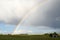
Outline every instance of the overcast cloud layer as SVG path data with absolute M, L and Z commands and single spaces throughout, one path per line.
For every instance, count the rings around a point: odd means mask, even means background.
M 43 4 L 42 4 L 42 6 L 39 5 L 37 6 L 38 8 L 32 12 L 30 13 L 34 13 L 28 17 L 26 20 L 25 19 L 24 26 L 26 24 L 30 25 L 30 26 L 48 26 L 48 27 L 52 27 L 52 28 L 60 28 L 60 0 L 50 0 Z M 24 13 L 25 14 L 27 10 L 28 10 L 35 5 L 34 4 L 38 3 L 39 2 L 39 0 L 35 1 L 34 0 L 29 1 L 26 3 L 25 1 L 23 4 L 21 0 L 19 1 L 10 0 L 8 1 L 8 0 L 5 1 L 3 0 L 2 1 L 0 0 L 0 23 L 5 23 L 5 24 L 13 24 L 16 25 L 21 19 Z M 26 5 L 26 4 L 28 4 Z M 18 5 L 16 6 L 16 5 Z M 30 3 L 29 3 L 30 2 Z M 22 4 L 22 5 L 21 4 Z M 25 5 L 25 6 L 24 6 Z M 28 5 L 28 6 L 27 6 Z
M 28 23 L 33 26 L 37 26 L 35 27 L 40 26 L 46 26 L 54 28 L 60 28 L 60 0 L 51 0 L 47 2 L 41 6 L 38 6 L 38 10 L 37 8 L 33 15 L 30 16 L 32 17 L 28 17 L 26 23 L 24 24 L 28 24 Z M 27 21 L 28 21 L 28 22 L 27 23 Z

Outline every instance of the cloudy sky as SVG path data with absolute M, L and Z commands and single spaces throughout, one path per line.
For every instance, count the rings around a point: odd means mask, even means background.
M 19 34 L 23 33 L 34 34 L 40 34 L 47 33 L 50 32 L 48 33 L 52 32 L 56 32 L 60 33 L 59 29 L 60 31 L 60 0 L 0 0 L 0 33 L 7 34 L 8 33 Z

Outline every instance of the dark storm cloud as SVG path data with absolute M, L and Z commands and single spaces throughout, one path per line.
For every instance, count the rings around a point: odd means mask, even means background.
M 51 10 L 46 13 L 49 13 L 49 16 L 51 13 L 51 17 L 52 19 L 50 20 L 54 20 L 53 21 L 50 26 L 56 28 L 60 28 L 60 21 L 57 21 L 56 18 L 60 17 L 60 0 L 56 0 L 55 4 L 54 5 Z
M 36 13 L 37 13 L 36 16 L 35 20 L 34 18 L 33 20 L 35 21 L 31 22 L 31 25 L 38 26 L 46 26 L 54 28 L 60 28 L 60 21 L 57 21 L 56 18 L 59 17 L 60 17 L 60 0 L 51 0 L 51 2 L 47 4 L 42 8 L 43 10 L 43 12 L 39 11 L 41 10 L 41 7 L 39 8 L 38 9 Z M 42 15 L 44 16 L 41 16 Z

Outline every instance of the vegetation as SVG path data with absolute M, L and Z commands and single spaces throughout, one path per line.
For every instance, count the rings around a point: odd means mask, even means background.
M 21 34 L 23 35 L 0 35 L 0 40 L 60 40 L 60 37 L 54 38 L 48 36 L 50 35 L 27 35 L 23 34 L 25 35 Z

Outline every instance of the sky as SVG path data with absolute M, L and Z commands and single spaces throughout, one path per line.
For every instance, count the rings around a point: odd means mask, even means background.
M 24 33 L 33 34 L 40 34 L 47 33 L 56 32 L 60 33 L 59 29 L 60 31 L 60 0 L 0 0 L 0 33 L 3 34 L 26 34 Z

